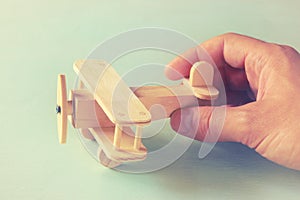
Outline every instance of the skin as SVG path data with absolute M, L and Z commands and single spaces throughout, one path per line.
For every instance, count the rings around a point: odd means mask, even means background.
M 296 50 L 289 46 L 270 43 L 234 33 L 228 33 L 213 38 L 192 49 L 189 50 L 169 63 L 165 70 L 166 77 L 175 80 L 188 76 L 192 63 L 205 59 L 200 57 L 197 53 L 197 49 L 204 48 L 213 60 L 221 74 L 226 90 L 227 99 L 226 114 L 223 128 L 217 141 L 225 141 L 238 142 L 248 146 L 254 149 L 264 157 L 276 163 L 293 169 L 300 170 L 300 125 L 299 121 L 300 117 L 300 55 Z M 199 140 L 203 140 L 208 130 L 215 126 L 212 124 L 217 122 L 211 112 L 217 111 L 218 107 L 205 107 L 199 107 L 187 108 L 175 111 L 171 117 L 171 125 L 174 130 L 184 135 L 189 136 L 189 130 L 193 130 L 197 129 L 195 139 Z M 191 126 L 186 126 L 186 130 L 180 130 L 179 127 L 182 118 L 185 121 L 192 121 Z M 217 88 L 221 80 L 214 80 L 214 83 Z M 201 115 L 199 118 L 193 117 L 197 114 Z

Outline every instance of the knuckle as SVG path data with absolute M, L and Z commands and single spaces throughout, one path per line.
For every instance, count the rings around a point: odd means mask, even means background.
M 268 65 L 274 67 L 275 67 L 279 69 L 285 66 L 285 67 L 292 66 L 295 61 L 295 59 L 299 57 L 299 53 L 292 47 L 287 45 L 281 45 L 273 43 L 268 43 L 264 51 L 265 55 L 268 55 L 263 57 L 267 58 L 266 63 L 270 64 Z
M 298 54 L 297 50 L 294 48 L 290 46 L 286 45 L 282 45 L 273 43 L 269 43 L 269 45 L 268 52 L 273 55 L 276 55 L 282 58 L 286 57 L 290 57 L 291 55 Z
M 232 32 L 227 32 L 223 34 L 222 34 L 217 37 L 218 38 L 221 40 L 226 41 L 230 39 L 231 38 L 235 38 L 241 36 L 239 34 Z
M 239 34 L 232 32 L 227 32 L 222 35 L 225 37 L 229 37 L 236 36 Z
M 297 52 L 298 53 L 296 49 L 288 45 L 278 45 L 281 47 L 281 51 L 285 53 L 296 53 Z

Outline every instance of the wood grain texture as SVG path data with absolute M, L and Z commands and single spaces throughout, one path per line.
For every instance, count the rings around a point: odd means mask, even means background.
M 147 151 L 141 141 L 142 135 L 142 126 L 149 123 L 151 121 L 170 117 L 175 110 L 191 106 L 210 105 L 212 99 L 218 96 L 218 92 L 212 85 L 206 85 L 206 83 L 212 84 L 212 77 L 205 79 L 205 74 L 201 74 L 199 70 L 203 69 L 206 74 L 213 76 L 213 70 L 205 63 L 195 64 L 191 71 L 190 80 L 184 80 L 182 84 L 173 86 L 146 86 L 129 88 L 116 72 L 110 65 L 103 61 L 90 60 L 86 61 L 81 60 L 74 63 L 74 68 L 83 84 L 81 87 L 87 89 L 76 90 L 72 92 L 73 106 L 75 110 L 73 120 L 74 126 L 82 129 L 87 138 L 95 139 L 99 145 L 98 157 L 100 162 L 107 167 L 113 167 L 123 162 L 136 161 L 145 159 Z M 129 125 L 136 125 L 136 133 L 134 134 Z
M 113 161 L 123 163 L 121 162 L 126 162 L 143 160 L 146 158 L 147 150 L 146 148 L 142 143 L 140 148 L 135 150 L 134 145 L 134 141 L 135 137 L 133 132 L 130 127 L 123 127 L 122 130 L 122 139 L 120 142 L 120 148 L 116 148 L 113 144 L 115 127 L 108 127 L 104 128 L 90 128 L 89 130 L 90 132 L 96 140 L 99 145 L 99 147 L 105 154 L 107 158 Z
M 145 106 L 151 113 L 152 121 L 170 117 L 173 112 L 178 109 L 193 106 L 210 105 L 211 101 L 207 100 L 200 100 L 196 98 L 190 86 L 183 84 L 175 86 L 144 86 L 136 88 L 132 88 L 132 89 L 136 95 Z M 159 110 L 152 109 L 154 106 L 160 106 Z
M 94 93 L 94 98 L 104 111 L 110 120 L 114 123 L 127 125 L 134 124 L 148 124 L 151 120 L 151 115 L 145 107 L 129 88 L 113 68 L 112 66 L 107 63 L 103 61 L 91 60 L 87 60 L 85 61 L 81 60 L 74 63 L 74 70 L 78 75 L 80 79 L 89 90 Z
M 117 124 L 115 126 L 114 134 L 114 138 L 113 143 L 114 147 L 119 148 L 120 148 L 120 146 L 122 138 L 122 126 L 121 126 Z
M 199 61 L 201 62 L 196 62 L 192 67 L 190 71 L 189 83 L 192 89 L 195 96 L 200 99 L 211 100 L 215 99 L 219 96 L 219 91 L 213 86 L 214 70 L 212 65 L 207 62 L 203 61 Z
M 180 85 L 176 86 L 149 86 L 135 87 L 131 88 L 136 95 L 144 105 L 149 111 L 151 115 L 151 121 L 167 118 L 177 109 L 192 106 L 209 106 L 211 103 L 211 101 L 207 100 L 196 99 L 193 92 L 188 88 L 184 85 Z M 113 127 L 116 125 L 112 123 L 103 110 L 95 100 L 93 94 L 86 89 L 84 90 L 77 90 L 71 91 L 72 95 L 72 100 L 74 108 L 73 118 L 72 118 L 74 128 L 84 128 L 107 127 Z M 165 111 L 157 110 L 153 109 L 153 106 L 157 106 L 158 105 Z
M 140 126 L 136 126 L 136 129 L 134 143 L 134 149 L 138 150 L 140 149 L 142 144 L 141 140 L 142 136 L 142 127 Z
M 82 90 L 77 90 L 71 91 L 72 95 L 72 99 L 74 108 L 73 119 L 73 126 L 76 128 L 86 128 L 105 127 L 112 127 L 116 126 L 112 123 L 103 110 L 95 100 L 94 97 L 90 91 L 86 89 Z
M 57 86 L 57 123 L 58 131 L 59 143 L 63 144 L 66 143 L 67 133 L 67 126 L 68 106 L 67 96 L 66 85 L 66 80 L 65 75 L 60 74 L 58 75 Z

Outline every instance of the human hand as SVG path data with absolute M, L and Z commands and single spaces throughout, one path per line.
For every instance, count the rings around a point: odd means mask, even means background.
M 210 39 L 199 46 L 189 50 L 181 56 L 171 61 L 165 71 L 167 77 L 174 80 L 189 76 L 189 72 L 193 63 L 202 60 L 197 53 L 197 48 L 204 48 L 212 58 L 221 74 L 226 90 L 227 101 L 225 121 L 218 141 L 230 141 L 242 143 L 254 149 L 260 154 L 270 160 L 281 165 L 294 169 L 300 170 L 300 124 L 298 120 L 300 120 L 300 54 L 295 50 L 288 46 L 269 43 L 245 36 L 232 33 L 228 33 L 223 35 Z M 212 107 L 204 106 L 182 109 L 174 112 L 171 117 L 171 125 L 174 130 L 184 135 L 189 136 L 189 130 L 197 129 L 195 139 L 203 140 L 206 134 L 213 133 L 214 129 L 209 131 L 215 122 L 213 113 L 217 107 Z M 185 121 L 191 121 L 192 126 L 186 126 L 187 130 L 178 129 L 181 119 Z M 221 80 L 214 80 L 214 83 L 217 88 Z M 193 117 L 200 113 L 200 117 Z

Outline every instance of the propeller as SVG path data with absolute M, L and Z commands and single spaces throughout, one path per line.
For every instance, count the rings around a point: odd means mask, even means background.
M 66 84 L 66 80 L 65 75 L 61 74 L 58 75 L 57 90 L 57 107 L 56 105 L 57 121 L 58 133 L 59 141 L 61 144 L 65 144 L 66 143 L 67 133 L 67 116 L 72 114 L 72 101 L 68 101 L 67 98 Z

